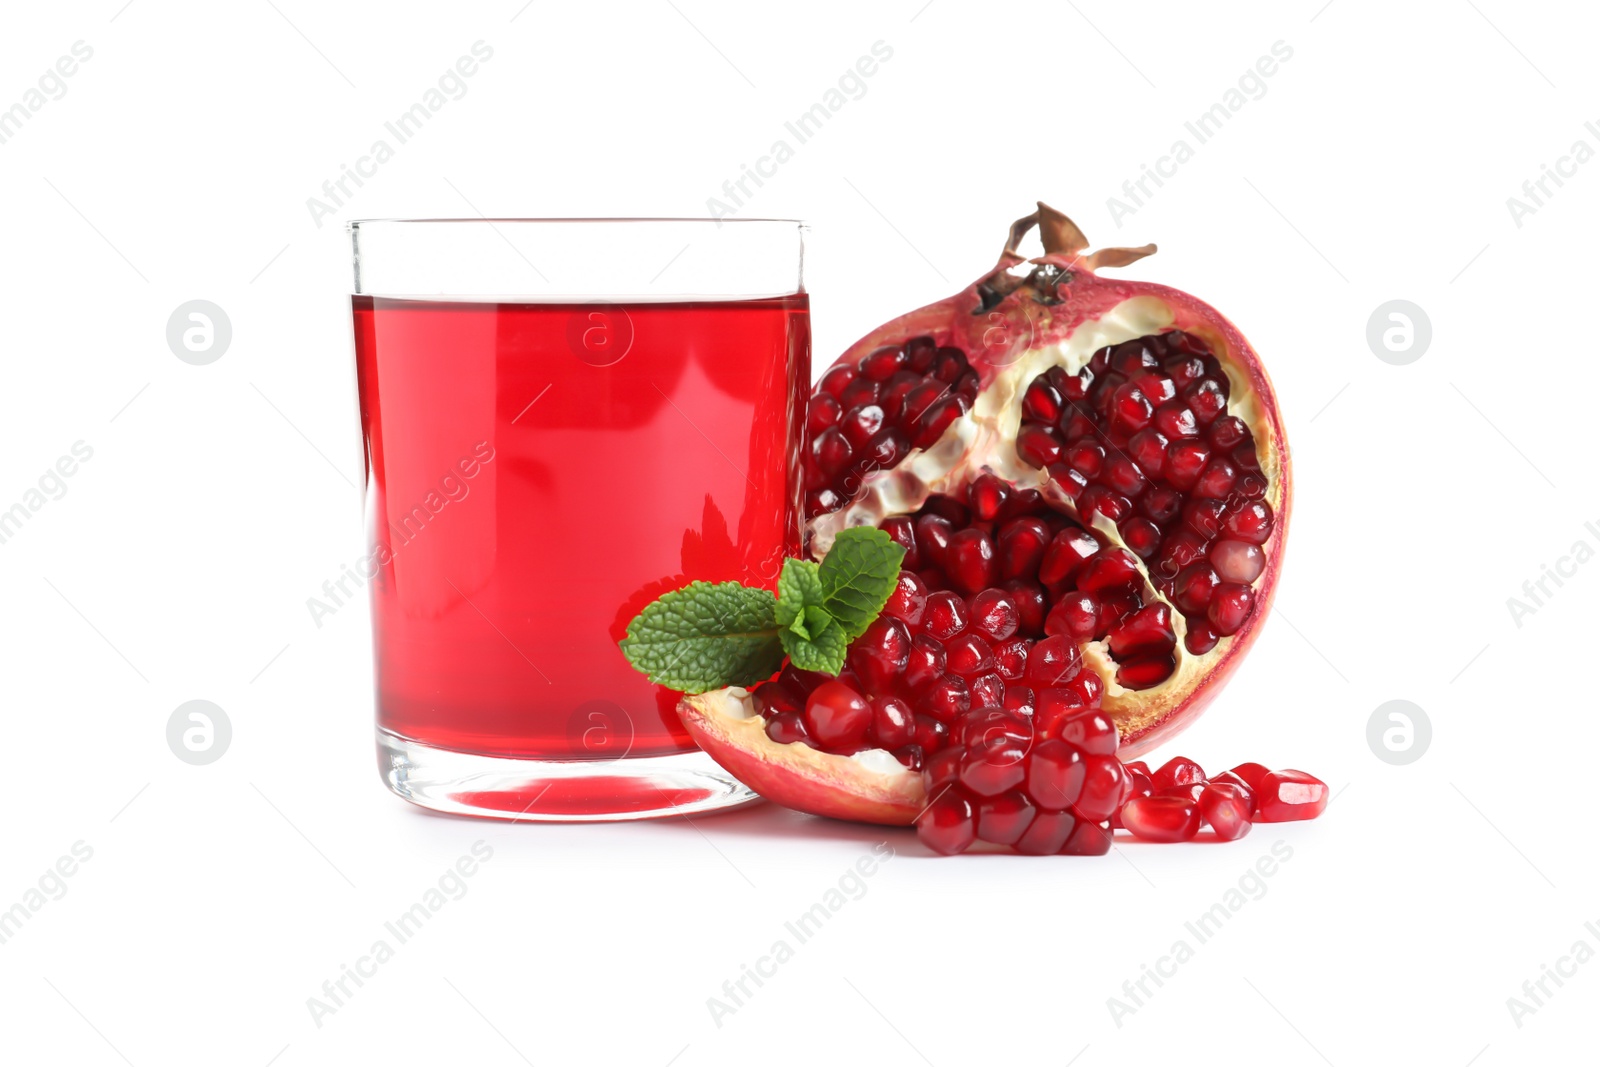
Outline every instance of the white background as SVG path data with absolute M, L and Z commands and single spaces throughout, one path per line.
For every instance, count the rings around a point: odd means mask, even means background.
M 695 0 L 625 5 L 100 1 L 9 7 L 0 36 L 0 108 L 14 103 L 80 39 L 94 54 L 0 151 L 6 380 L 0 395 L 0 509 L 17 502 L 80 439 L 94 455 L 0 552 L 6 769 L 0 832 L 0 909 L 19 901 L 78 840 L 94 854 L 0 951 L 0 1059 L 85 1064 L 579 1063 L 1034 1062 L 1520 1063 L 1590 1059 L 1600 965 L 1585 965 L 1518 1027 L 1505 1003 L 1600 921 L 1593 839 L 1592 563 L 1516 624 L 1506 600 L 1595 531 L 1593 249 L 1600 164 L 1585 165 L 1518 227 L 1505 201 L 1583 138 L 1596 148 L 1595 17 L 1575 4 L 1306 2 L 977 5 L 950 0 L 771 5 Z M 313 626 L 304 601 L 361 553 L 360 458 L 349 335 L 346 218 L 394 215 L 704 215 L 708 201 L 881 39 L 894 55 L 743 211 L 808 218 L 817 369 L 873 324 L 954 291 L 991 266 L 1009 222 L 1043 197 L 1104 244 L 1161 243 L 1161 254 L 1126 271 L 1196 292 L 1237 321 L 1270 363 L 1295 449 L 1298 507 L 1277 612 L 1227 694 L 1173 749 L 1218 769 L 1246 759 L 1317 772 L 1339 792 L 1321 822 L 1265 827 L 1233 846 L 1123 846 L 1104 860 L 930 859 L 909 834 L 804 819 L 767 806 L 688 824 L 513 826 L 428 816 L 386 793 L 373 772 L 369 628 L 363 604 Z M 305 205 L 479 39 L 495 52 L 455 99 L 320 228 Z M 495 850 L 466 889 L 319 1028 L 306 1005 L 481 838 Z M 759 993 L 717 1027 L 706 1003 L 882 839 L 898 853 Z M 1119 228 L 1106 203 L 1281 39 L 1294 50 L 1265 88 Z M 232 347 L 209 367 L 180 363 L 164 341 L 168 314 L 195 297 L 217 302 L 233 321 Z M 232 717 L 233 746 L 210 767 L 179 763 L 163 734 L 176 705 L 212 699 Z M 1414 700 L 1433 720 L 1433 746 L 1411 766 L 1389 766 L 1368 750 L 1366 720 L 1391 699 Z M 1368 315 L 1389 299 L 1413 300 L 1432 319 L 1432 346 L 1408 366 L 1381 363 L 1365 342 Z M 1185 930 L 1281 840 L 1294 854 L 1210 942 Z M 1183 938 L 1196 952 L 1120 1027 L 1106 1003 Z

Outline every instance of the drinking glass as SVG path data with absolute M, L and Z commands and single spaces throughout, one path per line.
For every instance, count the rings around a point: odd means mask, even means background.
M 383 779 L 400 796 L 435 810 L 508 819 L 579 821 L 689 814 L 746 802 L 754 795 L 696 748 L 675 714 L 676 696 L 633 670 L 616 646 L 634 615 L 663 593 L 699 579 L 773 587 L 783 559 L 800 549 L 800 433 L 809 381 L 809 308 L 801 277 L 804 225 L 785 220 L 577 219 L 366 220 L 351 223 L 355 352 L 366 463 L 365 505 L 375 657 L 378 756 Z

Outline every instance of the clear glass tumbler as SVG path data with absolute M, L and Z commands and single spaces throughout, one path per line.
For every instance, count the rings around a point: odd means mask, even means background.
M 378 752 L 383 779 L 397 794 L 433 810 L 528 821 L 625 819 L 700 812 L 745 802 L 753 795 L 695 747 L 674 713 L 675 697 L 633 670 L 616 647 L 632 617 L 659 594 L 697 579 L 773 586 L 784 555 L 799 554 L 801 488 L 797 450 L 809 381 L 809 309 L 802 283 L 803 224 L 777 220 L 369 220 L 353 223 L 355 349 L 366 460 L 366 509 L 375 651 Z

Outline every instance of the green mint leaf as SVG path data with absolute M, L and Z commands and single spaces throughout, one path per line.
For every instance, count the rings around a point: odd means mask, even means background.
M 630 663 L 656 683 L 691 695 L 731 685 L 751 686 L 771 676 L 781 664 L 784 651 L 776 616 L 777 602 L 770 592 L 730 582 L 717 584 L 694 582 L 682 589 L 665 594 L 650 604 L 628 624 L 627 637 L 618 645 Z
M 812 606 L 822 607 L 824 598 L 821 582 L 818 575 L 819 565 L 813 562 L 793 558 L 785 560 L 779 579 L 776 617 L 779 627 L 792 630 L 799 636 L 808 640 L 814 635 L 806 623 L 805 608 Z
M 797 626 L 802 619 L 811 638 L 799 634 L 793 625 L 781 632 L 782 648 L 797 669 L 837 675 L 844 665 L 849 640 L 840 624 L 821 606 L 811 606 L 806 609 L 802 617 L 797 617 Z
M 840 532 L 817 571 L 823 594 L 823 605 L 841 626 L 847 643 L 862 634 L 881 611 L 895 587 L 905 550 L 883 531 L 869 527 L 853 527 Z

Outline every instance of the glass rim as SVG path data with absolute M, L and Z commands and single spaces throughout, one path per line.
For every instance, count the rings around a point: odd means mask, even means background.
M 362 227 L 392 224 L 477 224 L 518 223 L 562 224 L 572 223 L 591 224 L 689 223 L 715 225 L 779 224 L 809 228 L 807 220 L 788 218 L 729 218 L 723 219 L 700 216 L 529 217 L 427 217 L 405 218 L 393 217 L 349 220 L 345 225 L 345 229 L 352 232 Z

